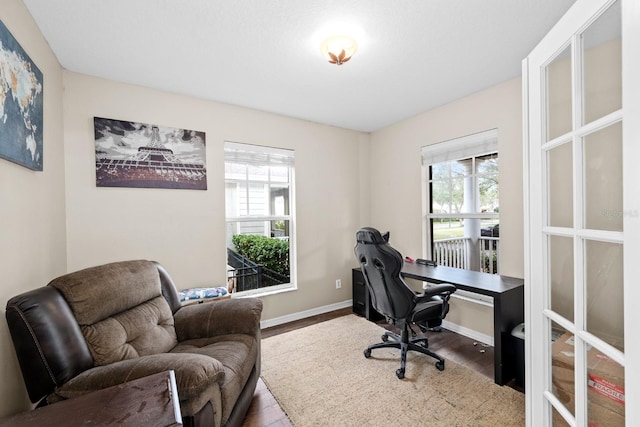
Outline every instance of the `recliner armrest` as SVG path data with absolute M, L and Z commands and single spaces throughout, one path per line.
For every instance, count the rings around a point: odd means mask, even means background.
M 206 390 L 213 382 L 223 385 L 225 377 L 224 367 L 220 361 L 205 355 L 185 353 L 161 353 L 152 355 L 143 356 L 89 369 L 78 375 L 56 389 L 54 395 L 48 397 L 47 402 L 52 403 L 59 400 L 72 398 L 153 374 L 169 370 L 175 370 L 178 394 L 181 401 L 189 400 Z
M 52 392 L 54 388 L 67 381 L 93 365 L 93 359 L 84 337 L 70 307 L 60 292 L 52 286 L 45 286 L 21 294 L 10 299 L 7 303 L 5 315 L 16 353 L 31 402 L 34 403 Z
M 178 342 L 190 339 L 204 338 L 230 334 L 245 334 L 255 336 L 260 330 L 260 322 L 263 306 L 262 301 L 256 298 L 234 298 L 230 299 L 186 306 L 181 307 L 174 315 L 175 326 Z

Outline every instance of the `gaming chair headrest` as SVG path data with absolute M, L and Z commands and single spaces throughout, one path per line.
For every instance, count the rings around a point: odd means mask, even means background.
M 364 227 L 357 231 L 356 238 L 358 243 L 369 244 L 373 244 L 388 243 L 389 237 L 389 232 L 386 232 L 383 236 L 377 229 L 370 227 Z

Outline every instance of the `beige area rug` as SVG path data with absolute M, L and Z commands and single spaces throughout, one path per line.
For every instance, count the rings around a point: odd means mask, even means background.
M 318 426 L 385 426 L 489 426 L 496 427 L 525 425 L 525 412 L 524 395 L 508 387 L 501 387 L 485 376 L 448 360 L 444 371 L 438 371 L 433 358 L 412 352 L 408 354 L 405 380 L 399 380 L 394 372 L 400 367 L 399 349 L 376 349 L 367 360 L 362 351 L 370 344 L 378 342 L 385 329 L 356 315 L 349 315 L 264 339 L 262 343 L 262 378 L 296 427 Z

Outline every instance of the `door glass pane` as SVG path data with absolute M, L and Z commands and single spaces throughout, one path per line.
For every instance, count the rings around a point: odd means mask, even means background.
M 552 370 L 552 392 L 557 399 L 575 416 L 575 348 L 574 335 L 563 328 L 555 322 L 551 322 L 551 330 L 552 344 L 551 348 Z
M 571 426 L 569 425 L 555 408 L 552 409 L 553 412 L 552 417 L 552 427 L 567 427 Z
M 620 0 L 612 6 L 582 34 L 584 54 L 584 104 L 585 124 L 612 112 L 622 108 L 621 40 L 621 21 Z
M 560 227 L 573 227 L 573 183 L 572 150 L 570 143 L 565 143 L 548 151 L 548 205 L 549 225 Z
M 551 288 L 551 309 L 555 312 L 561 315 L 570 321 L 574 321 L 574 274 L 573 239 L 568 237 L 553 236 L 549 236 L 549 269 Z
M 587 331 L 608 343 L 624 351 L 624 332 L 623 323 L 624 319 L 623 300 L 623 248 L 621 244 L 586 240 L 585 248 L 586 291 Z
M 571 64 L 571 49 L 569 45 L 548 65 L 546 70 L 547 84 L 547 141 L 551 140 L 572 130 L 572 101 L 571 97 L 572 93 Z
M 623 199 L 622 176 L 622 123 L 618 122 L 595 133 L 588 135 L 584 140 L 585 205 L 585 222 L 586 228 L 602 230 L 617 231 L 623 231 Z
M 588 426 L 622 427 L 625 425 L 625 409 L 624 368 L 619 364 L 594 348 L 590 348 L 587 352 L 587 376 Z

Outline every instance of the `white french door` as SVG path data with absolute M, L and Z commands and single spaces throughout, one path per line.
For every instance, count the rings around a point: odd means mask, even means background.
M 640 402 L 640 339 L 635 331 L 640 325 L 640 58 L 640 0 L 578 0 L 523 62 L 525 188 L 526 380 L 527 426 L 640 426 L 640 406 L 625 402 Z

